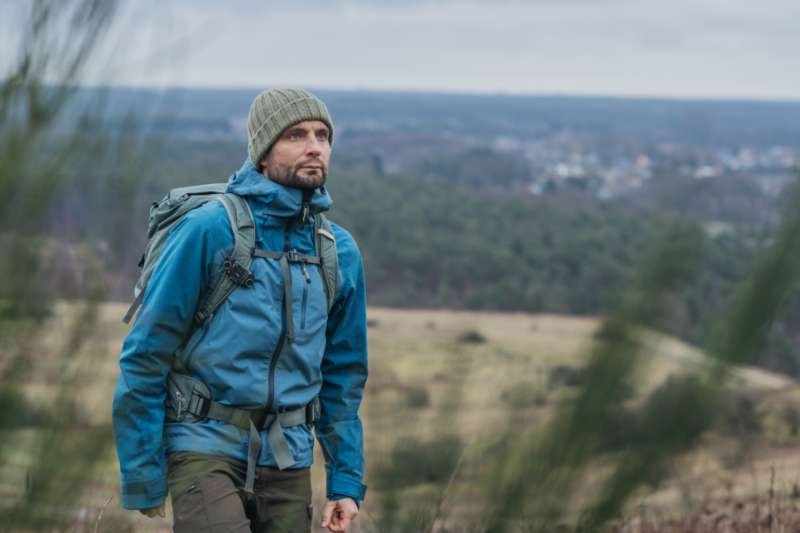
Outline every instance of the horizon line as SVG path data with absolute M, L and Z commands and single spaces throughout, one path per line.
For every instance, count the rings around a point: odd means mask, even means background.
M 260 87 L 243 85 L 235 86 L 211 85 L 163 85 L 115 84 L 111 83 L 99 84 L 78 84 L 75 88 L 94 89 L 112 89 L 154 91 L 249 91 L 258 92 L 271 87 L 303 87 L 312 91 L 354 93 L 369 93 L 452 96 L 557 98 L 633 100 L 680 101 L 708 102 L 800 104 L 800 97 L 777 97 L 732 95 L 728 96 L 650 94 L 632 93 L 585 93 L 564 91 L 560 92 L 536 92 L 508 90 L 439 89 L 423 88 L 397 88 L 354 86 L 350 87 L 318 86 L 311 84 L 272 84 Z

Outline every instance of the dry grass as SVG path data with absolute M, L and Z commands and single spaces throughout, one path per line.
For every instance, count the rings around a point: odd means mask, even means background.
M 549 372 L 555 366 L 579 367 L 599 323 L 598 319 L 529 314 L 399 310 L 370 308 L 370 376 L 363 409 L 368 467 L 382 461 L 402 437 L 425 440 L 447 432 L 459 436 L 466 448 L 444 498 L 436 486 L 422 484 L 400 490 L 399 495 L 409 509 L 419 505 L 439 507 L 441 529 L 445 523 L 453 531 L 479 514 L 480 493 L 475 486 L 493 438 L 520 423 L 529 429 L 545 422 L 554 405 L 574 394 L 570 387 L 550 387 Z M 767 516 L 773 516 L 773 531 L 792 531 L 798 514 L 791 495 L 800 474 L 798 443 L 775 413 L 784 405 L 800 404 L 800 389 L 792 380 L 763 371 L 743 368 L 735 372 L 736 387 L 754 393 L 766 428 L 750 451 L 735 465 L 725 458 L 736 447 L 729 437 L 710 435 L 701 450 L 683 459 L 668 482 L 642 492 L 629 511 L 630 518 L 615 530 L 621 533 L 660 531 L 760 531 Z M 117 356 L 127 328 L 120 323 L 126 304 L 101 305 L 98 327 L 84 347 L 94 365 L 81 380 L 80 401 L 88 423 L 107 423 L 110 419 L 110 403 L 118 373 Z M 120 509 L 117 493 L 118 469 L 115 456 L 99 458 L 102 473 L 82 500 L 82 509 L 76 512 L 76 531 L 91 531 L 102 509 L 99 531 L 169 531 L 170 520 L 154 520 Z M 638 386 L 645 393 L 670 375 L 705 367 L 705 358 L 699 351 L 666 336 L 644 332 L 641 341 L 651 356 Z M 40 370 L 26 387 L 26 394 L 37 403 L 51 401 L 53 394 L 53 372 L 62 371 L 56 362 L 45 356 L 49 346 L 58 346 L 68 327 L 72 304 L 60 304 L 56 315 L 37 342 Z M 19 450 L 13 461 L 0 469 L 0 498 L 12 498 L 24 481 L 30 428 L 10 435 Z M 381 494 L 368 475 L 369 494 L 354 532 L 381 531 Z M 521 383 L 536 389 L 544 401 L 521 407 L 510 426 L 508 403 L 502 399 L 503 392 Z M 318 510 L 325 487 L 320 450 L 312 475 Z M 429 403 L 410 407 L 405 395 L 422 388 L 428 393 Z M 486 342 L 463 342 L 458 339 L 466 332 L 478 332 Z M 771 505 L 762 496 L 775 466 Z M 735 529 L 732 520 L 743 524 L 752 529 Z

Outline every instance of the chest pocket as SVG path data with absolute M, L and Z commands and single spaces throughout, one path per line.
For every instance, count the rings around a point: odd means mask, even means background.
M 312 282 L 309 270 L 310 267 L 316 270 L 320 269 L 321 265 L 320 257 L 303 254 L 294 250 L 286 252 L 278 252 L 258 249 L 253 252 L 253 256 L 279 262 L 283 279 L 287 340 L 291 344 L 296 337 L 293 308 L 294 298 L 292 267 L 297 264 L 303 273 L 300 306 L 300 328 L 305 330 Z

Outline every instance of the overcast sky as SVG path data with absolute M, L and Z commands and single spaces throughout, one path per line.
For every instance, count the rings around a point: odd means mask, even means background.
M 352 1 L 125 0 L 103 64 L 114 65 L 99 78 L 126 85 L 258 88 L 291 85 L 324 88 L 360 88 L 451 91 L 743 98 L 800 98 L 800 0 L 580 0 L 478 1 L 460 0 Z

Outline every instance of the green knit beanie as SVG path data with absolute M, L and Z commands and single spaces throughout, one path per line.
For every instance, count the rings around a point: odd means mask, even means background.
M 314 95 L 302 89 L 272 89 L 263 92 L 256 97 L 250 107 L 248 118 L 248 148 L 249 156 L 253 164 L 258 167 L 260 162 L 284 130 L 291 125 L 308 120 L 319 120 L 325 123 L 330 130 L 330 143 L 333 139 L 333 125 L 332 120 L 325 104 Z

